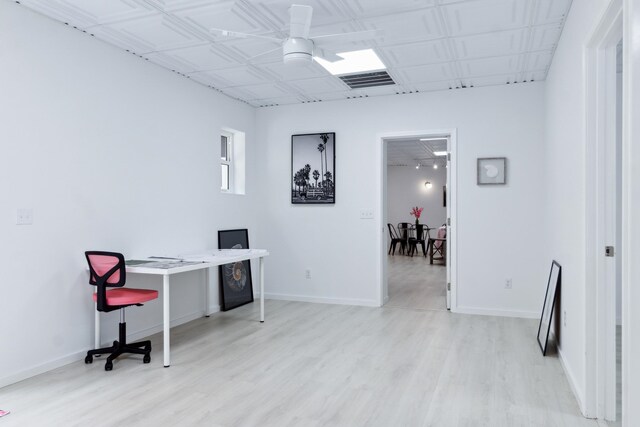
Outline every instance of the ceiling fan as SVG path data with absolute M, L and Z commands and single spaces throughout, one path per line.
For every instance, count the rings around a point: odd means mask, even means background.
M 310 5 L 294 5 L 289 8 L 290 19 L 289 38 L 280 38 L 244 33 L 221 29 L 210 29 L 211 32 L 230 37 L 247 38 L 259 38 L 281 43 L 281 47 L 263 52 L 250 58 L 250 60 L 282 49 L 284 64 L 311 62 L 315 56 L 331 62 L 341 61 L 343 58 L 328 50 L 327 46 L 342 42 L 351 42 L 375 39 L 381 35 L 381 30 L 372 30 L 324 35 L 309 38 L 313 9 Z

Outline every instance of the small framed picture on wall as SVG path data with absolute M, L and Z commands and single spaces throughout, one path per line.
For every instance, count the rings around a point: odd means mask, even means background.
M 502 185 L 506 184 L 506 178 L 507 170 L 505 157 L 498 157 L 494 158 L 477 158 L 477 185 Z

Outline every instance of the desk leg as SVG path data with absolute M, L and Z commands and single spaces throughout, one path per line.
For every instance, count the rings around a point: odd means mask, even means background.
M 170 275 L 163 275 L 163 347 L 164 367 L 166 368 L 170 366 Z
M 95 333 L 94 340 L 94 349 L 99 349 L 100 347 L 100 313 L 97 309 L 97 303 L 96 301 L 95 308 L 95 312 L 94 333 Z
M 205 302 L 204 313 L 205 317 L 209 317 L 210 315 L 209 311 L 210 303 L 210 268 L 206 268 L 205 271 Z
M 260 286 L 260 322 L 263 323 L 264 321 L 264 257 L 260 257 L 262 258 L 259 258 L 259 266 Z

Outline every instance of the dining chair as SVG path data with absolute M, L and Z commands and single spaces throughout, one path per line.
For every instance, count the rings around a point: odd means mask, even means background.
M 411 224 L 407 222 L 399 222 L 397 226 L 397 230 L 399 234 L 399 237 L 405 241 L 406 244 L 411 236 L 411 230 L 412 224 Z
M 391 241 L 389 250 L 389 254 L 395 255 L 395 252 L 397 244 L 400 243 L 400 252 L 404 254 L 406 241 L 402 239 L 395 228 L 392 224 L 388 223 L 389 236 Z
M 430 264 L 433 264 L 434 259 L 437 260 L 442 260 L 446 266 L 446 255 L 447 233 L 447 228 L 445 224 L 438 229 L 436 238 L 429 238 L 430 258 Z
M 409 245 L 408 252 L 411 257 L 413 257 L 413 255 L 417 250 L 419 244 L 422 248 L 423 256 L 426 257 L 427 253 L 429 239 L 428 237 L 430 228 L 423 224 L 418 225 L 420 226 L 416 226 L 415 237 L 410 238 L 408 242 Z
M 120 310 L 119 339 L 113 342 L 112 346 L 88 351 L 84 362 L 88 364 L 93 362 L 93 355 L 109 354 L 105 364 L 105 371 L 111 371 L 113 367 L 113 360 L 124 353 L 131 353 L 143 355 L 143 363 L 150 363 L 151 344 L 149 340 L 133 343 L 126 343 L 126 332 L 125 308 L 132 305 L 141 306 L 143 302 L 151 301 L 158 297 L 158 291 L 143 289 L 124 288 L 126 280 L 126 270 L 124 257 L 121 253 L 98 251 L 86 251 L 85 256 L 89 265 L 89 284 L 96 287 L 96 292 L 92 295 L 98 311 L 105 312 Z M 118 288 L 108 290 L 107 287 Z

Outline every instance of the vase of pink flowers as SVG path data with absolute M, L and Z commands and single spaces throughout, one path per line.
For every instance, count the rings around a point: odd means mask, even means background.
M 414 216 L 415 218 L 416 232 L 416 236 L 421 239 L 423 226 L 421 225 L 419 220 L 423 210 L 423 208 L 418 208 L 417 206 L 412 208 L 410 215 Z

